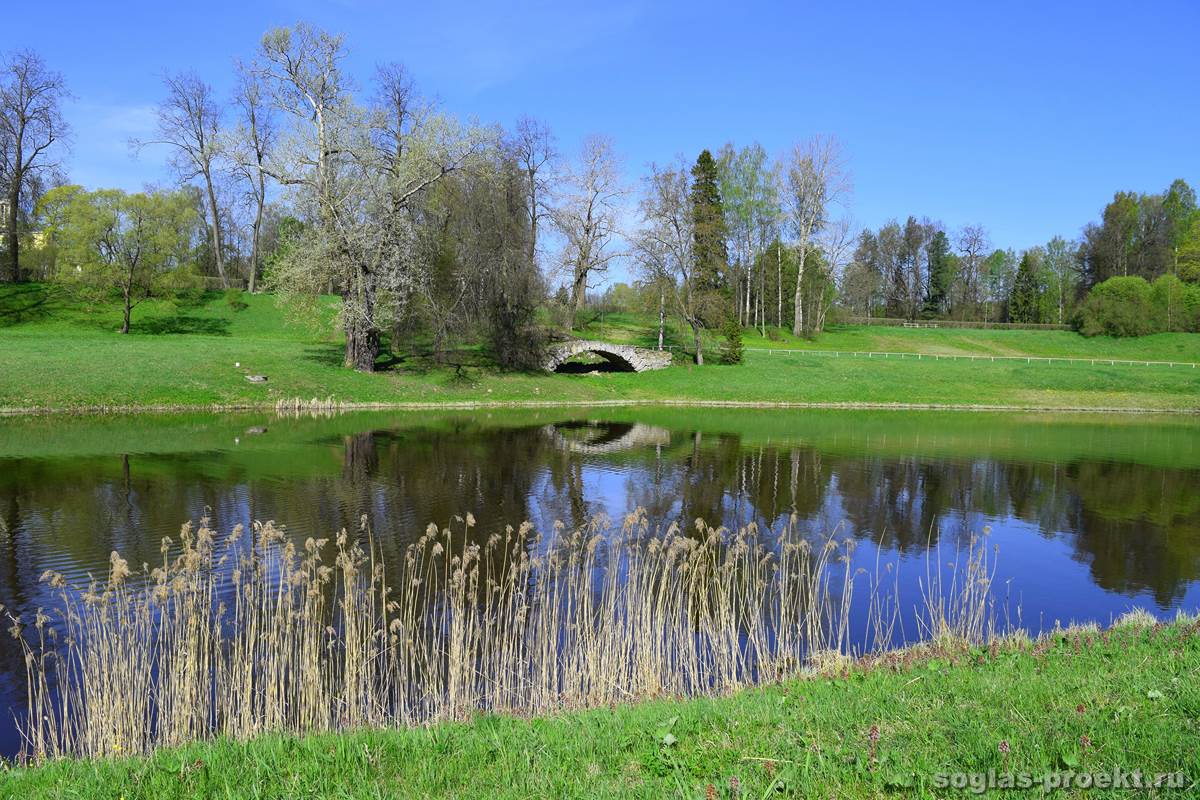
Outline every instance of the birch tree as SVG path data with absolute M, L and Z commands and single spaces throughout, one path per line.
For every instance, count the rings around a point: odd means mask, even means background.
M 760 315 L 760 302 L 765 295 L 765 269 L 759 269 L 757 277 L 752 267 L 760 261 L 756 257 L 770 239 L 766 232 L 772 227 L 776 199 L 770 166 L 766 152 L 760 144 L 754 143 L 739 150 L 728 144 L 723 147 L 718 157 L 720 191 L 726 218 L 726 226 L 737 270 L 736 302 L 738 319 L 744 325 L 758 325 L 761 318 L 765 326 L 765 308 Z
M 841 146 L 837 139 L 829 136 L 817 136 L 805 142 L 795 145 L 790 156 L 787 169 L 788 209 L 796 242 L 798 266 L 793 325 L 793 334 L 799 336 L 805 332 L 804 306 L 802 288 L 808 257 L 814 245 L 813 238 L 826 223 L 831 205 L 843 202 L 850 190 L 850 181 Z
M 1056 324 L 1063 324 L 1066 317 L 1066 308 L 1079 283 L 1080 278 L 1076 247 L 1061 237 L 1056 236 L 1046 245 L 1044 263 L 1053 280 L 1056 300 Z
M 5 191 L 4 239 L 6 254 L 4 265 L 0 269 L 0 282 L 16 282 L 19 278 L 19 220 L 22 207 L 33 190 L 45 183 L 44 178 L 58 171 L 59 163 L 55 157 L 65 146 L 70 130 L 61 113 L 62 102 L 69 97 L 62 75 L 48 69 L 37 53 L 23 49 L 11 55 L 4 62 L 0 76 L 0 185 Z

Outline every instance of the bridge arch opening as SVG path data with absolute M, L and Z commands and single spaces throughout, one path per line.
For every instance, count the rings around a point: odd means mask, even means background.
M 557 361 L 553 369 L 554 373 L 567 374 L 579 374 L 617 372 L 636 372 L 634 365 L 617 353 L 597 348 L 595 349 L 582 349 Z

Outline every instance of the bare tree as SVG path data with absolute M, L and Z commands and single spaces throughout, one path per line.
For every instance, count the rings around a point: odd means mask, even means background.
M 220 133 L 223 110 L 210 86 L 193 73 L 166 74 L 164 81 L 168 97 L 157 107 L 158 139 L 145 141 L 133 140 L 130 144 L 139 151 L 150 145 L 164 145 L 173 149 L 170 164 L 182 184 L 201 178 L 206 198 L 207 221 L 215 268 L 223 286 L 229 287 L 226 271 L 221 207 L 218 202 L 216 185 L 221 141 Z
M 371 116 L 371 134 L 376 152 L 376 158 L 387 179 L 389 203 L 392 213 L 399 213 L 414 193 L 424 188 L 431 172 L 434 180 L 441 176 L 442 163 L 438 159 L 437 148 L 422 150 L 423 145 L 436 143 L 423 141 L 423 136 L 437 128 L 442 120 L 436 118 L 433 104 L 420 96 L 406 67 L 394 62 L 377 67 L 375 75 L 376 88 Z
M 66 142 L 70 129 L 62 117 L 61 104 L 69 95 L 61 75 L 48 69 L 40 57 L 32 51 L 24 50 L 8 56 L 0 74 L 0 185 L 5 189 L 6 213 L 4 222 L 7 257 L 0 273 L 0 282 L 16 282 L 19 278 L 19 215 L 26 192 L 42 178 L 57 171 L 60 163 L 52 157 Z
M 788 205 L 796 241 L 798 263 L 793 331 L 796 336 L 804 333 L 804 309 L 802 286 L 808 255 L 813 246 L 813 237 L 826 223 L 830 206 L 842 202 L 850 190 L 850 182 L 841 146 L 836 138 L 828 136 L 816 136 L 807 141 L 794 146 L 787 168 Z
M 691 204 L 691 171 L 682 158 L 677 166 L 664 168 L 651 164 L 651 173 L 645 180 L 645 195 L 640 203 L 643 225 L 634 238 L 637 260 L 647 280 L 654 282 L 671 294 L 675 308 L 692 330 L 696 365 L 703 365 L 702 334 L 704 316 L 719 299 L 704 288 L 696 273 L 696 262 L 693 256 L 695 218 Z
M 834 285 L 840 285 L 846 268 L 850 262 L 857 239 L 852 220 L 847 216 L 836 219 L 824 226 L 816 237 L 817 245 L 823 255 L 822 268 L 825 272 L 825 280 Z M 818 332 L 822 331 L 830 304 L 829 298 L 823 294 L 818 297 L 814 323 L 812 329 Z
M 407 103 L 392 103 L 403 83 L 388 83 L 398 73 L 386 71 L 377 105 L 365 110 L 352 101 L 341 65 L 345 55 L 341 38 L 302 24 L 269 32 L 262 41 L 258 74 L 269 86 L 273 105 L 292 122 L 267 172 L 290 192 L 307 223 L 302 246 L 291 248 L 279 271 L 277 286 L 286 297 L 311 301 L 320 292 L 334 290 L 342 296 L 341 321 L 346 337 L 345 364 L 361 371 L 373 372 L 387 322 L 413 290 L 417 279 L 413 247 L 411 203 L 425 190 L 466 163 L 496 137 L 491 131 L 464 130 L 453 119 L 430 113 L 411 126 Z
M 252 207 L 253 219 L 251 230 L 248 275 L 248 290 L 255 293 L 257 277 L 260 270 L 262 229 L 267 192 L 267 165 L 276 141 L 275 120 L 268 107 L 262 83 L 253 68 L 242 64 L 237 64 L 237 85 L 234 101 L 238 109 L 240 117 L 229 151 L 237 172 L 247 188 L 246 197 Z
M 530 234 L 528 245 L 530 262 L 537 264 L 538 228 L 540 221 L 548 216 L 549 210 L 547 203 L 550 188 L 546 173 L 551 170 L 558 155 L 554 143 L 554 137 L 547 124 L 526 116 L 519 119 L 516 124 L 516 129 L 511 139 L 511 148 L 525 177 L 525 188 L 528 195 L 526 203 Z
M 562 255 L 564 266 L 571 276 L 571 303 L 569 325 L 573 328 L 576 315 L 583 307 L 590 280 L 606 271 L 610 262 L 620 254 L 611 247 L 619 232 L 620 201 L 628 193 L 620 179 L 618 162 L 611 140 L 602 136 L 590 136 L 584 140 L 579 161 L 568 173 L 562 195 L 553 212 L 554 224 L 567 242 Z
M 973 313 L 979 301 L 984 263 L 991 246 L 987 230 L 981 225 L 966 225 L 957 233 L 957 244 L 960 257 L 960 268 L 959 295 L 955 304 L 961 315 Z

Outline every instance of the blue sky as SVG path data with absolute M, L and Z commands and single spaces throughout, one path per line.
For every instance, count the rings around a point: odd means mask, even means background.
M 67 111 L 77 133 L 68 169 L 75 182 L 132 189 L 166 180 L 161 153 L 129 154 L 127 139 L 150 134 L 163 71 L 195 70 L 221 91 L 229 88 L 232 60 L 251 56 L 264 30 L 301 19 L 346 34 L 351 70 L 364 85 L 376 63 L 397 60 L 407 64 L 421 88 L 456 114 L 508 125 L 523 113 L 547 120 L 567 153 L 592 132 L 613 136 L 632 181 L 651 162 L 757 140 L 773 153 L 816 133 L 836 134 L 845 145 L 855 179 L 851 213 L 861 226 L 914 214 L 942 220 L 949 228 L 982 222 L 998 246 L 1027 247 L 1059 234 L 1075 237 L 1118 188 L 1157 192 L 1178 176 L 1200 185 L 1200 85 L 1195 34 L 1200 30 L 1200 1 L 1123 2 L 696 3 L 560 2 L 497 5 L 377 2 L 373 0 L 212 3 L 21 3 L 8 13 L 1 48 L 32 47 L 65 76 L 75 97 Z

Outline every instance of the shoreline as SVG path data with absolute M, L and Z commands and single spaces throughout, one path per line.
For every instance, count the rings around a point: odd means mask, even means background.
M 499 401 L 477 400 L 453 401 L 376 401 L 368 402 L 297 399 L 272 403 L 254 403 L 112 405 L 0 407 L 0 417 L 47 416 L 91 416 L 188 413 L 225 413 L 267 411 L 283 413 L 309 412 L 398 411 L 440 411 L 572 407 L 666 407 L 776 409 L 992 412 L 1007 412 L 1140 415 L 1157 414 L 1200 416 L 1200 407 L 1149 407 L 933 403 L 765 401 L 759 400 L 714 400 L 667 398 L 585 399 Z
M 1195 788 L 1197 760 L 1186 733 L 1196 694 L 1187 678 L 1200 664 L 1200 620 L 1184 612 L 1161 622 L 1136 609 L 1103 627 L 1091 622 L 1056 628 L 1033 638 L 1015 632 L 980 645 L 958 640 L 926 642 L 854 658 L 832 660 L 823 669 L 711 696 L 651 698 L 602 708 L 568 708 L 542 715 L 484 714 L 417 727 L 369 728 L 265 734 L 247 740 L 207 739 L 147 754 L 96 760 L 65 758 L 30 765 L 0 761 L 0 781 L 16 794 L 139 798 L 237 795 L 378 797 L 398 793 L 419 796 L 574 797 L 681 796 L 764 797 L 783 790 L 791 796 L 875 797 L 890 793 L 938 794 L 948 774 L 1057 776 L 1132 773 L 1172 777 L 1164 795 L 1181 796 Z M 1129 673 L 1129 679 L 1114 681 L 1113 669 Z

